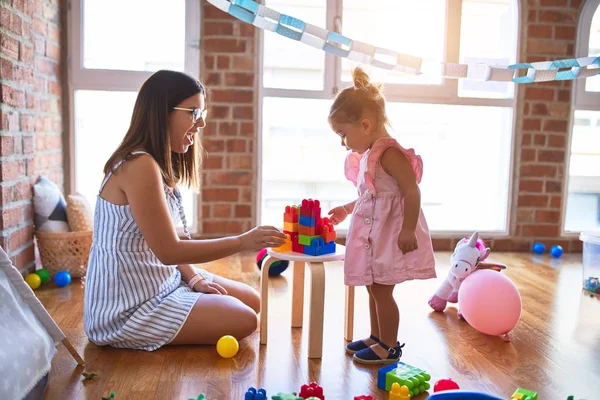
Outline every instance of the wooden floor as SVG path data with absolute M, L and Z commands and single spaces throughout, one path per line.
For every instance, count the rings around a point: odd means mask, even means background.
M 349 399 L 362 394 L 371 394 L 377 399 L 387 399 L 386 393 L 376 388 L 376 367 L 367 368 L 354 364 L 344 351 L 343 327 L 344 293 L 341 262 L 327 266 L 324 351 L 322 360 L 307 360 L 307 329 L 290 329 L 291 307 L 291 270 L 272 280 L 269 316 L 269 343 L 260 347 L 258 332 L 242 342 L 239 355 L 229 360 L 219 358 L 214 347 L 167 347 L 151 353 L 98 347 L 87 342 L 82 326 L 83 284 L 77 281 L 65 288 L 49 287 L 37 290 L 37 294 L 86 361 L 86 370 L 99 372 L 101 377 L 84 383 L 80 370 L 62 345 L 55 357 L 46 399 L 99 399 L 114 390 L 117 400 L 152 399 L 192 399 L 205 392 L 207 399 L 241 399 L 249 386 L 264 386 L 269 397 L 279 392 L 298 391 L 302 384 L 315 380 L 323 386 L 327 400 Z M 600 398 L 600 300 L 581 292 L 581 256 L 568 254 L 557 260 L 525 253 L 515 254 L 493 253 L 491 259 L 509 265 L 505 273 L 519 288 L 523 301 L 523 312 L 510 343 L 479 333 L 457 318 L 454 306 L 444 313 L 433 313 L 426 302 L 439 283 L 435 280 L 409 282 L 399 286 L 395 293 L 401 309 L 400 340 L 407 343 L 401 360 L 424 369 L 432 375 L 431 384 L 442 377 L 452 377 L 462 388 L 488 392 L 508 399 L 518 386 L 539 392 L 539 400 L 567 399 L 568 395 L 589 400 Z M 207 267 L 258 287 L 259 279 L 252 255 L 232 258 Z M 358 288 L 356 298 L 355 337 L 368 336 L 369 330 L 367 298 L 365 288 Z M 438 253 L 438 279 L 445 277 L 450 253 Z M 310 295 L 307 281 L 305 295 Z M 423 393 L 416 400 L 428 398 Z

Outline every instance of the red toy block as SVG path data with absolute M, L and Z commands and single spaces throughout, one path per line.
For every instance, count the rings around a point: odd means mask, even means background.
M 318 217 L 315 221 L 315 231 L 314 235 L 321 235 L 322 231 L 323 221 L 325 219 Z
M 298 209 L 294 206 L 286 206 L 284 214 L 284 222 L 297 223 L 298 223 Z
M 321 236 L 324 240 L 325 243 L 329 243 L 335 241 L 337 237 L 337 236 L 332 224 L 326 224 L 328 225 L 324 225 L 322 231 Z
M 306 399 L 310 397 L 315 397 L 321 400 L 324 400 L 323 388 L 320 386 L 315 382 L 312 382 L 308 385 L 302 385 L 300 392 L 298 396 L 304 399 Z
M 309 227 L 302 225 L 298 225 L 298 233 L 299 235 L 310 236 L 315 236 L 317 235 L 316 231 L 316 227 Z
M 300 208 L 300 215 L 309 217 L 314 218 L 320 218 L 321 211 L 320 206 L 319 200 L 303 199 Z
M 362 395 L 358 396 L 356 396 L 355 395 L 354 400 L 376 400 L 370 395 Z
M 300 244 L 299 245 L 298 238 L 299 233 L 296 232 L 291 235 L 290 235 L 292 242 L 292 251 L 295 252 L 300 253 L 304 253 L 304 245 Z

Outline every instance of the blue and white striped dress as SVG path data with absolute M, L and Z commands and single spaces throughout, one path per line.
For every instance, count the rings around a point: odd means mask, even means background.
M 90 341 L 97 345 L 153 351 L 170 342 L 179 332 L 196 301 L 203 294 L 190 290 L 182 280 L 176 265 L 164 265 L 154 254 L 144 239 L 134 219 L 129 205 L 118 205 L 108 202 L 98 195 L 95 210 L 93 239 L 85 282 L 84 313 L 84 329 Z M 176 190 L 172 191 L 163 183 L 170 214 L 175 225 L 181 217 L 186 235 L 189 239 L 180 193 Z M 101 184 L 100 193 L 112 174 L 111 171 Z M 203 271 L 210 282 L 214 275 Z

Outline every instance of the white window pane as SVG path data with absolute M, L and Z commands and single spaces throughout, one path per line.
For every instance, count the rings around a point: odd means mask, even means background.
M 446 0 L 373 0 L 369 1 L 359 0 L 344 0 L 342 33 L 349 38 L 375 46 L 437 62 L 444 61 L 445 46 Z M 386 83 L 429 84 L 441 84 L 441 79 L 431 75 L 414 76 L 357 63 L 343 57 L 342 62 L 342 81 L 351 82 L 351 71 L 355 66 L 360 66 L 367 71 L 373 80 Z
M 571 147 L 571 152 L 565 222 L 565 231 L 578 231 L 600 229 L 600 111 L 575 110 Z
M 434 231 L 505 231 L 507 224 L 507 209 L 512 132 L 512 108 L 388 103 L 388 115 L 395 129 L 393 134 L 404 147 L 413 147 L 424 159 L 424 176 L 421 184 L 422 204 L 430 229 Z M 346 152 L 337 136 L 330 129 L 327 123 L 327 113 L 331 101 L 317 100 L 264 98 L 263 107 L 262 224 L 283 225 L 283 207 L 309 197 L 318 198 L 325 209 L 356 198 L 356 189 L 344 176 L 343 167 Z M 347 228 L 348 220 L 339 228 Z
M 588 56 L 600 56 L 600 7 L 598 7 L 595 12 L 592 21 L 590 30 L 589 45 L 589 49 Z M 600 92 L 600 76 L 596 75 L 596 76 L 586 79 L 586 83 L 585 90 L 591 92 Z
M 516 9 L 517 1 L 513 0 L 462 0 L 462 7 L 460 49 L 459 63 L 468 64 L 470 69 L 475 67 L 479 64 L 506 66 L 515 62 L 517 43 L 518 22 Z M 460 79 L 458 95 L 462 97 L 495 98 L 512 98 L 514 91 L 514 82 L 488 82 L 469 79 Z
M 94 207 L 104 175 L 103 172 L 104 164 L 116 149 L 122 140 L 129 126 L 137 92 L 97 91 L 88 91 L 80 90 L 75 92 L 74 110 L 75 118 L 75 190 L 85 196 Z M 186 219 L 189 227 L 194 221 L 193 196 L 192 192 L 182 190 Z M 101 116 L 111 116 L 106 118 Z
M 84 68 L 93 69 L 127 70 L 136 71 L 156 71 L 160 69 L 171 69 L 180 71 L 184 70 L 185 32 L 185 0 L 129 0 L 123 1 L 108 0 L 104 1 L 83 1 L 83 60 Z
M 321 50 L 280 35 L 267 30 L 264 32 L 263 59 L 263 87 L 269 88 L 312 90 L 322 90 L 324 86 L 325 53 Z M 320 0 L 266 0 L 264 5 L 278 12 L 317 26 L 325 29 L 326 19 L 326 1 Z

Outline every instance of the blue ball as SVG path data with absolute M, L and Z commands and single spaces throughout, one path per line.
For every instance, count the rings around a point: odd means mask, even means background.
M 285 260 L 278 260 L 274 262 L 273 262 L 269 270 L 269 276 L 276 276 L 280 275 L 287 269 L 289 265 L 289 261 Z M 266 252 L 257 262 L 258 269 L 261 270 L 262 268 L 262 264 L 264 260 L 267 256 Z
M 563 252 L 563 248 L 559 245 L 554 245 L 551 249 L 551 251 L 550 252 L 553 257 L 558 258 L 562 256 Z
M 69 285 L 71 282 L 71 275 L 66 271 L 61 271 L 54 275 L 54 281 L 57 286 L 62 287 Z
M 533 249 L 534 253 L 539 254 L 543 254 L 545 251 L 545 246 L 544 244 L 540 242 L 536 242 L 535 244 L 534 242 Z

